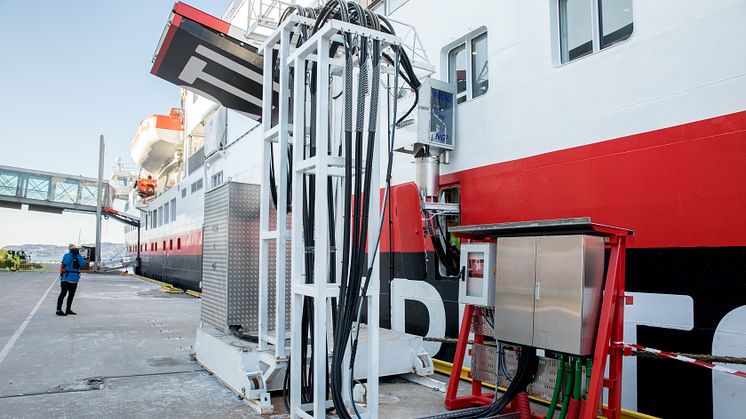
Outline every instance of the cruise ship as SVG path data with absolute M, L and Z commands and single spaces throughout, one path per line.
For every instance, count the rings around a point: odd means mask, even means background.
M 387 0 L 370 2 L 367 6 L 392 20 L 409 36 L 423 67 L 431 66 L 433 78 L 456 85 L 457 97 L 454 151 L 438 156 L 442 162 L 434 196 L 460 208 L 437 233 L 423 221 L 422 191 L 415 182 L 418 174 L 411 154 L 394 152 L 390 203 L 393 213 L 381 239 L 381 326 L 436 338 L 457 338 L 459 323 L 457 260 L 459 239 L 447 231 L 452 226 L 588 216 L 603 223 L 635 229 L 626 256 L 627 291 L 635 303 L 625 309 L 625 335 L 628 340 L 672 352 L 746 356 L 746 215 L 746 38 L 746 0 L 719 0 L 707 2 L 606 0 L 499 1 Z M 206 92 L 189 85 L 182 90 L 174 109 L 143 119 L 132 141 L 132 158 L 141 166 L 140 179 L 157 179 L 153 196 L 142 196 L 134 189 L 127 206 L 142 219 L 140 231 L 127 226 L 128 254 L 139 259 L 138 273 L 188 289 L 201 290 L 205 193 L 230 181 L 259 185 L 261 181 L 263 139 L 257 114 L 221 106 Z M 628 358 L 624 365 L 623 408 L 663 417 L 735 417 L 746 384 L 735 378 L 675 362 Z M 250 24 L 252 2 L 235 0 L 221 17 L 201 16 L 214 25 L 211 30 L 234 34 L 238 41 L 260 45 L 249 33 L 272 29 Z M 429 341 L 426 349 L 437 359 L 452 360 L 453 344 Z M 402 128 L 398 148 L 408 148 L 407 128 Z M 401 101 L 411 100 L 411 92 L 403 91 Z M 158 47 L 169 41 L 168 27 Z

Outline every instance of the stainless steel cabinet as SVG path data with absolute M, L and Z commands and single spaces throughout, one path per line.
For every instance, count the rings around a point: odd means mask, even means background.
M 498 238 L 496 253 L 497 257 L 496 266 L 495 297 L 495 337 L 503 341 L 532 346 L 534 329 L 534 295 L 535 273 L 536 245 L 534 237 L 511 237 L 507 238 Z
M 588 235 L 569 235 L 510 238 L 499 238 L 497 242 L 495 301 L 495 336 L 500 340 L 577 355 L 586 355 L 592 352 L 600 308 L 604 263 L 604 244 L 602 238 Z

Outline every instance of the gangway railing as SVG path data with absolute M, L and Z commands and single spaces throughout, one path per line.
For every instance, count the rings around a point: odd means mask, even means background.
M 95 178 L 7 166 L 0 166 L 0 207 L 19 209 L 25 204 L 30 210 L 57 213 L 62 213 L 63 211 L 96 212 L 96 207 L 98 180 Z M 110 207 L 113 194 L 111 185 L 105 184 L 102 206 Z

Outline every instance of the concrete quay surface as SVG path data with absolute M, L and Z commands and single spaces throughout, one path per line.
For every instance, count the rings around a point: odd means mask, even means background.
M 79 315 L 62 317 L 54 315 L 59 288 L 57 274 L 46 272 L 0 272 L 0 286 L 3 290 L 0 321 L 0 418 L 189 418 L 194 417 L 259 418 L 249 406 L 193 360 L 190 354 L 200 316 L 200 299 L 183 294 L 165 293 L 158 286 L 130 276 L 83 274 L 74 300 L 73 309 Z M 381 381 L 381 418 L 411 418 L 444 412 L 444 394 L 398 378 L 389 378 Z M 273 394 L 276 414 L 264 417 L 287 418 L 280 394 Z

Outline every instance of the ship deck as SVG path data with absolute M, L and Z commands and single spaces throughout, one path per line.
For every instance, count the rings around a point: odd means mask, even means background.
M 140 417 L 144 418 L 223 417 L 262 417 L 253 413 L 248 405 L 195 362 L 190 355 L 200 315 L 200 300 L 184 294 L 165 293 L 158 286 L 130 276 L 83 274 L 73 307 L 78 316 L 59 317 L 54 314 L 58 291 L 57 274 L 46 272 L 4 272 L 0 273 L 0 284 L 3 290 L 3 309 L 0 318 L 0 418 L 11 417 L 47 418 L 52 417 Z M 381 418 L 411 418 L 444 412 L 444 394 L 399 378 L 381 381 Z M 274 394 L 273 399 L 277 412 L 269 417 L 286 417 L 280 394 Z

